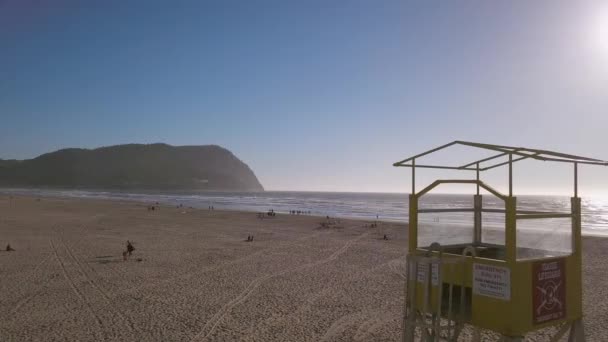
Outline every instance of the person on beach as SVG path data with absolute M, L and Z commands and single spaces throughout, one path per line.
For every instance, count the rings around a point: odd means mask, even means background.
M 127 242 L 127 252 L 130 257 L 132 253 L 135 249 L 131 242 L 128 239 Z
M 6 249 L 7 252 L 15 251 L 15 249 L 14 249 L 9 245 L 11 244 L 7 244 Z

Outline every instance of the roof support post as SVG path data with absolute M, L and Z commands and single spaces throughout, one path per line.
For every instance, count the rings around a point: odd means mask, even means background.
M 482 196 L 478 194 L 473 196 L 474 198 L 474 231 L 473 246 L 480 246 L 482 242 L 482 211 L 483 207 L 482 200 Z
M 578 164 L 576 161 L 574 164 L 574 198 L 577 198 L 578 196 Z
M 513 265 L 517 259 L 517 237 L 516 202 L 516 197 L 509 196 L 505 201 L 505 234 L 506 256 L 506 260 L 508 263 Z
M 415 158 L 413 159 L 412 160 L 412 189 L 411 194 L 414 195 L 415 195 L 415 170 L 416 166 L 415 162 Z
M 409 252 L 412 253 L 416 250 L 418 243 L 417 239 L 418 235 L 418 198 L 415 194 L 410 194 L 409 199 L 409 214 L 408 237 L 408 244 Z
M 509 153 L 509 197 L 512 197 L 512 171 L 513 157 L 512 153 Z
M 480 172 L 479 163 L 480 162 L 476 163 L 476 177 L 477 183 L 476 187 L 477 193 L 475 194 L 480 195 L 480 187 L 479 183 L 480 177 Z

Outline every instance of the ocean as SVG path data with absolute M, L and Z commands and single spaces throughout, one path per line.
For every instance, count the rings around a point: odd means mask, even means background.
M 408 222 L 408 194 L 388 193 L 316 192 L 270 191 L 257 193 L 225 192 L 143 192 L 33 189 L 0 189 L 0 193 L 46 197 L 59 197 L 127 200 L 175 205 L 205 209 L 212 205 L 216 209 L 240 210 L 255 212 L 265 212 L 271 209 L 278 213 L 287 213 L 291 210 L 309 211 L 311 215 L 374 220 Z M 608 236 L 608 198 L 582 198 L 582 216 L 583 234 L 590 235 Z M 523 210 L 569 212 L 569 196 L 518 196 L 518 209 Z M 420 201 L 420 208 L 472 208 L 472 195 L 445 194 L 429 194 Z M 420 224 L 451 225 L 468 226 L 472 224 L 472 213 L 444 213 L 440 214 L 420 214 Z M 550 219 L 546 220 L 526 220 L 517 226 L 548 231 L 569 229 L 569 219 Z M 503 214 L 484 214 L 484 227 L 501 227 L 504 218 Z M 484 208 L 501 208 L 501 202 L 487 194 L 484 198 Z

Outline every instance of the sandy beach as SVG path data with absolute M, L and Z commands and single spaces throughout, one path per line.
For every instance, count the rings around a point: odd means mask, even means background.
M 398 341 L 401 334 L 407 226 L 403 224 L 381 223 L 375 228 L 369 228 L 369 222 L 344 219 L 327 229 L 319 225 L 325 218 L 280 214 L 273 218 L 258 219 L 255 213 L 160 206 L 159 210 L 149 211 L 145 203 L 50 198 L 12 197 L 2 195 L 0 199 L 0 318 L 0 341 Z M 608 341 L 608 278 L 607 273 L 608 239 L 585 237 L 584 242 L 584 290 L 585 328 L 588 341 Z M 133 241 L 136 249 L 128 261 L 123 261 L 122 254 L 127 240 Z M 17 251 L 4 252 L 7 242 Z M 545 341 L 541 333 L 530 341 Z M 246 242 L 248 235 L 254 235 L 254 242 Z

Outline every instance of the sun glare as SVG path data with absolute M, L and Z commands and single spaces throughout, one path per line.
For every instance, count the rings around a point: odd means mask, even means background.
M 593 48 L 598 50 L 598 52 L 602 54 L 602 58 L 608 62 L 608 6 L 595 13 L 595 15 L 591 23 L 591 36 Z

